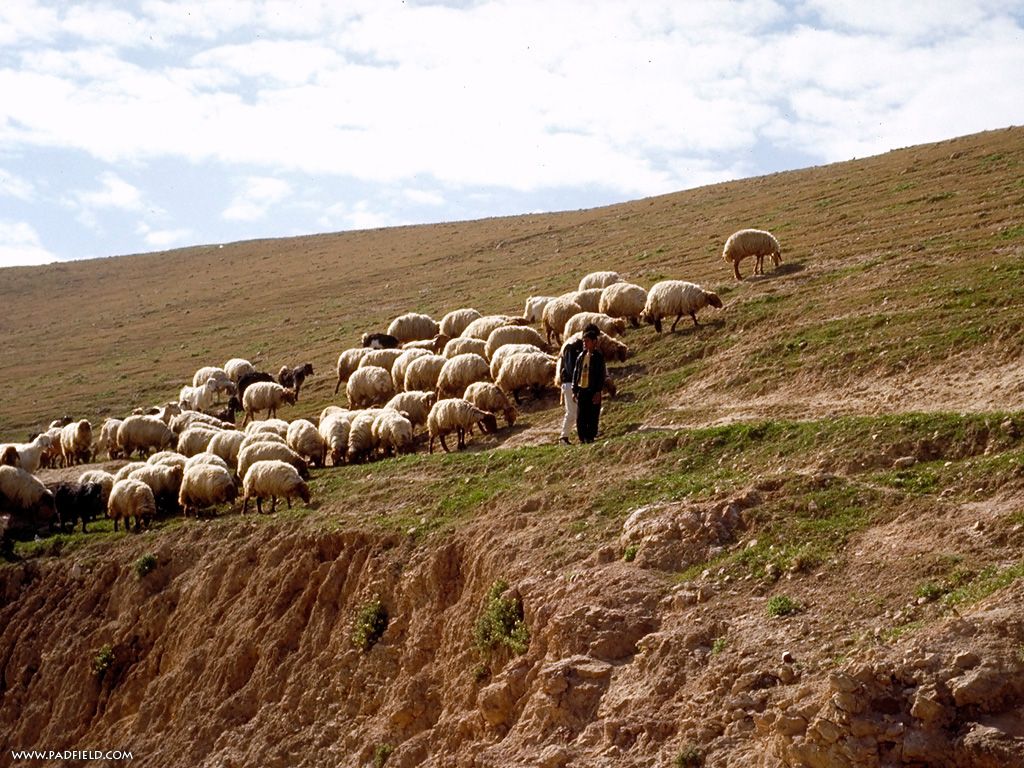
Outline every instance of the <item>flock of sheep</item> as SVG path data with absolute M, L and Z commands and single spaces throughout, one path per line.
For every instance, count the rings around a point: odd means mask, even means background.
M 47 523 L 64 527 L 105 515 L 138 529 L 161 512 L 194 515 L 236 499 L 241 489 L 243 515 L 252 499 L 261 513 L 263 500 L 309 501 L 308 468 L 353 463 L 415 450 L 417 428 L 426 428 L 430 453 L 438 440 L 447 453 L 446 437 L 454 434 L 460 449 L 476 427 L 484 433 L 497 432 L 499 415 L 511 428 L 523 396 L 558 388 L 560 354 L 550 354 L 579 336 L 589 323 L 600 327 L 599 347 L 609 360 L 625 361 L 629 349 L 615 337 L 645 321 L 661 332 L 663 319 L 675 317 L 670 330 L 686 315 L 698 326 L 697 313 L 705 307 L 723 307 L 718 295 L 690 282 L 670 279 L 645 288 L 622 280 L 616 272 L 595 272 L 583 277 L 576 291 L 557 296 L 528 297 L 523 316 L 485 315 L 470 307 L 453 310 L 439 320 L 412 312 L 393 319 L 385 333 L 364 333 L 361 346 L 342 351 L 337 361 L 335 395 L 344 383 L 348 407 L 327 406 L 315 423 L 304 418 L 288 422 L 277 418 L 278 409 L 297 403 L 305 377 L 313 374 L 312 364 L 281 368 L 276 378 L 240 358 L 198 370 L 174 402 L 103 423 L 96 441 L 88 420 L 60 419 L 28 443 L 0 445 L 0 513 L 7 513 L 5 533 L 32 532 Z M 739 262 L 748 257 L 756 258 L 755 274 L 762 271 L 765 255 L 778 265 L 782 254 L 775 237 L 761 230 L 742 230 L 728 239 L 723 254 L 740 280 Z M 129 460 L 114 473 L 92 468 L 72 482 L 44 484 L 35 475 L 41 468 L 80 465 L 105 454 L 112 460 Z M 237 410 L 246 412 L 240 429 L 234 422 Z

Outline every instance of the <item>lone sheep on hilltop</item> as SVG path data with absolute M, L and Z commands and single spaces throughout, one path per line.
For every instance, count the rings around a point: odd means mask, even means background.
M 736 232 L 728 238 L 723 249 L 723 259 L 732 264 L 736 280 L 742 279 L 739 267 L 740 262 L 745 258 L 755 256 L 754 274 L 763 274 L 763 262 L 765 256 L 771 256 L 775 268 L 782 262 L 781 248 L 778 241 L 770 232 L 754 229 L 745 229 Z

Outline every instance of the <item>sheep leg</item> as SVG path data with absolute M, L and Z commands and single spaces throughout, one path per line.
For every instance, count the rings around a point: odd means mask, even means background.
M 288 510 L 289 509 L 291 509 L 290 498 L 290 496 L 285 496 L 285 498 Z
M 675 332 L 676 326 L 680 319 L 681 319 L 682 315 L 678 315 L 672 325 L 670 329 L 670 332 Z
M 733 260 L 733 264 L 734 274 L 737 281 L 742 280 L 742 277 L 739 268 L 739 260 Z
M 335 395 L 337 395 L 342 381 L 341 377 L 339 375 L 334 392 Z
M 446 453 L 450 453 L 450 449 L 447 447 L 444 434 L 440 434 L 439 437 L 442 447 Z
M 114 528 L 114 532 L 118 532 L 118 524 L 119 520 L 116 516 L 113 519 Z
M 701 326 L 700 325 L 697 319 L 696 312 L 697 311 L 691 311 L 690 314 L 693 320 L 694 326 L 699 328 Z
M 456 428 L 457 440 L 457 449 L 462 450 L 465 446 L 465 429 L 461 427 Z
M 256 503 L 257 513 L 261 515 L 263 514 L 262 509 L 262 501 L 261 497 L 257 496 L 256 499 Z
M 272 514 L 276 512 L 276 503 L 277 499 L 276 495 L 271 497 L 271 512 Z

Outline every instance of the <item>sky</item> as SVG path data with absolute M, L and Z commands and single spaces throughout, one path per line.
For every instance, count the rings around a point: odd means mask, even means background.
M 1024 0 L 791 0 L 488 0 L 453 2 L 418 0 L 130 0 L 83 2 L 0 1 L 0 267 L 158 251 L 181 246 L 594 207 L 735 179 L 878 154 L 892 149 L 1024 123 Z

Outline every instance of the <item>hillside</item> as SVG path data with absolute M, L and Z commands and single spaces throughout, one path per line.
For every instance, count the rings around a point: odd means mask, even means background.
M 844 163 L 734 182 L 593 210 L 199 247 L 164 253 L 0 271 L 1 439 L 21 439 L 65 412 L 94 422 L 173 397 L 196 368 L 242 355 L 270 369 L 309 360 L 317 370 L 285 417 L 314 416 L 335 399 L 333 367 L 339 352 L 404 311 L 441 315 L 457 306 L 520 314 L 526 296 L 570 291 L 585 272 L 609 268 L 646 287 L 665 277 L 689 279 L 719 293 L 726 305 L 661 336 L 648 327 L 626 332 L 633 357 L 611 367 L 620 391 L 607 405 L 597 445 L 554 446 L 561 410 L 555 397 L 527 404 L 514 429 L 472 439 L 459 455 L 416 455 L 313 472 L 313 507 L 257 516 L 165 521 L 141 535 L 114 534 L 110 527 L 18 545 L 18 560 L 0 567 L 0 766 L 13 764 L 10 749 L 131 749 L 140 765 L 637 766 L 1024 765 L 1024 611 L 1019 600 L 1024 564 L 1024 380 L 1020 308 L 1024 295 L 1024 129 L 1014 127 Z M 719 253 L 726 236 L 745 225 L 770 229 L 783 242 L 784 264 L 738 283 Z M 473 638 L 490 589 L 499 579 L 510 585 L 506 615 L 520 602 L 527 632 L 485 654 Z M 378 598 L 390 620 L 379 641 L 365 652 L 352 641 L 354 621 Z M 146 554 L 156 557 L 151 573 L 135 567 Z

